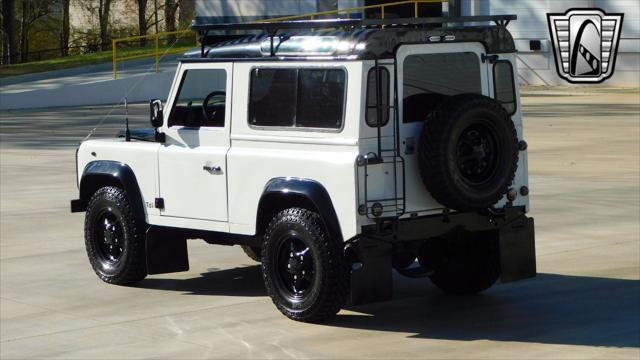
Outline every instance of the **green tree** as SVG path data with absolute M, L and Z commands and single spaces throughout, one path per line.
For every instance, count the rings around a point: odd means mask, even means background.
M 147 0 L 136 0 L 137 6 L 138 19 L 138 23 L 139 35 L 143 36 L 147 34 L 148 24 L 146 13 L 147 7 Z M 140 39 L 140 46 L 146 46 L 146 39 Z
M 15 28 L 16 17 L 15 6 L 15 0 L 2 0 L 2 15 L 3 45 L 2 43 L 3 64 L 11 64 L 18 61 L 16 56 L 18 51 L 17 46 L 17 38 Z
M 176 15 L 177 9 L 179 5 L 179 0 L 165 0 L 164 8 L 165 20 L 165 30 L 168 32 L 172 32 L 176 31 Z M 169 39 L 170 42 L 174 42 L 175 36 L 170 36 Z
M 60 42 L 61 54 L 63 56 L 68 56 L 69 54 L 70 27 L 70 18 L 69 14 L 70 10 L 70 0 L 61 0 L 62 10 L 62 18 Z
M 52 12 L 52 8 L 56 3 L 55 1 L 45 0 L 22 0 L 21 13 L 21 19 L 20 24 L 21 28 L 20 43 L 20 58 L 21 62 L 27 62 L 29 58 L 29 54 L 30 48 L 29 49 L 30 32 L 33 25 L 39 20 L 51 14 Z
M 190 28 L 191 23 L 195 16 L 195 0 L 181 0 L 179 6 L 178 24 L 178 29 L 183 30 Z
M 112 0 L 98 0 L 98 14 L 100 37 L 100 45 L 102 51 L 110 49 L 110 42 L 111 38 L 108 29 Z

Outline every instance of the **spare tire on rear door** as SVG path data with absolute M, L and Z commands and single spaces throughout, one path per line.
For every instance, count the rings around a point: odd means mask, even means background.
M 435 110 L 428 115 L 421 136 L 419 146 L 419 168 L 424 183 L 434 199 L 446 207 L 457 210 L 480 210 L 490 208 L 503 197 L 511 185 L 517 168 L 518 157 L 517 134 L 513 122 L 500 103 L 488 97 L 472 94 L 463 94 L 449 97 Z

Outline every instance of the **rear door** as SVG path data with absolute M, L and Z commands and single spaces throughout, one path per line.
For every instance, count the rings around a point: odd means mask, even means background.
M 406 213 L 442 209 L 441 205 L 432 198 L 422 181 L 419 170 L 416 151 L 425 118 L 442 101 L 443 97 L 465 93 L 476 93 L 491 97 L 488 82 L 488 65 L 481 60 L 485 48 L 479 43 L 457 43 L 453 44 L 405 45 L 399 48 L 397 53 L 398 73 L 398 94 L 400 114 L 400 139 L 402 155 L 406 163 Z

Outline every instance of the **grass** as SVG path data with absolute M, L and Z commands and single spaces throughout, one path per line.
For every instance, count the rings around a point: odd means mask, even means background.
M 34 62 L 4 66 L 0 66 L 0 78 L 4 77 L 35 73 L 76 67 L 80 66 L 111 62 L 112 60 L 112 50 L 80 55 L 75 55 Z M 148 47 L 138 48 L 119 49 L 117 54 L 119 59 L 127 57 L 138 56 L 149 54 L 149 57 L 154 56 L 155 47 L 149 45 Z M 195 47 L 195 45 L 185 46 L 182 45 L 171 48 L 168 53 L 171 54 L 184 52 Z M 166 46 L 159 46 L 161 55 L 170 47 Z

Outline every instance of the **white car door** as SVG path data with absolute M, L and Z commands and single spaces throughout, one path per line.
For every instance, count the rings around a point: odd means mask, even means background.
M 212 63 L 187 63 L 180 67 L 178 75 L 179 86 L 167 108 L 163 130 L 166 135 L 166 141 L 159 151 L 159 194 L 165 204 L 160 215 L 168 217 L 224 222 L 228 221 L 227 188 L 227 167 L 226 158 L 230 143 L 231 95 L 232 65 Z

